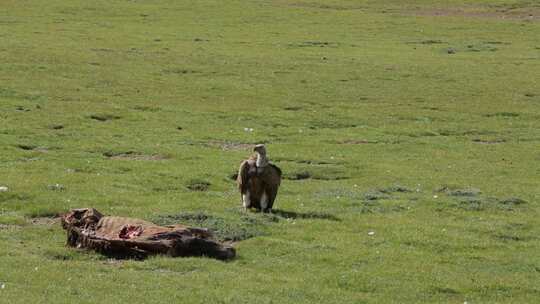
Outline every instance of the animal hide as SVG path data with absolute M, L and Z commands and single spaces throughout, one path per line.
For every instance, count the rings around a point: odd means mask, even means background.
M 162 254 L 174 257 L 181 256 L 206 256 L 222 260 L 230 259 L 235 257 L 235 251 L 233 247 L 222 244 L 212 239 L 212 234 L 206 229 L 189 227 L 181 225 L 167 226 L 159 226 L 143 220 L 123 217 L 104 216 L 94 208 L 83 208 L 81 209 L 74 209 L 62 216 L 62 226 L 67 232 L 67 245 L 74 247 L 91 249 L 109 256 L 120 257 L 143 258 L 155 254 Z

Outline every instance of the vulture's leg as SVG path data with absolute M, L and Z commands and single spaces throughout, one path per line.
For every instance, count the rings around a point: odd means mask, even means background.
M 261 210 L 264 212 L 268 212 L 269 202 L 269 198 L 265 190 L 262 194 L 260 201 Z
M 249 209 L 251 206 L 251 196 L 249 190 L 246 191 L 246 192 L 242 194 L 242 196 L 243 206 L 245 210 Z
M 269 196 L 269 200 L 268 209 L 271 211 L 273 207 L 274 202 L 276 197 L 276 192 L 274 191 L 275 192 L 270 192 Z

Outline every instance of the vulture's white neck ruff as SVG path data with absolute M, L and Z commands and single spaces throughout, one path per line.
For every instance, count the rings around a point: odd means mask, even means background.
M 261 168 L 266 167 L 268 165 L 268 161 L 265 154 L 257 153 L 256 167 Z

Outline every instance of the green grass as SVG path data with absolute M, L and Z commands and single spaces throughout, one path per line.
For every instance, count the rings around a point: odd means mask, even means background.
M 529 0 L 401 0 L 151 1 L 6 1 L 0 5 L 0 185 L 10 189 L 0 193 L 0 287 L 0 303 L 13 303 L 329 303 L 538 303 L 540 299 L 540 219 L 540 165 L 540 30 L 538 2 Z M 93 207 L 105 214 L 136 217 L 163 222 L 178 220 L 215 229 L 221 239 L 236 240 L 238 258 L 226 263 L 204 258 L 151 258 L 144 261 L 110 260 L 97 254 L 64 247 L 66 237 L 59 224 L 44 219 L 76 207 Z M 274 215 L 243 214 L 232 176 L 254 143 L 266 143 L 270 157 L 282 168 L 285 177 L 276 202 Z

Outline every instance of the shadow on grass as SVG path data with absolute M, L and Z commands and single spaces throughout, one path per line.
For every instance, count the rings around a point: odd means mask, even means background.
M 273 209 L 272 214 L 276 215 L 276 216 L 284 218 L 299 219 L 319 219 L 335 221 L 341 221 L 341 219 L 331 214 L 322 212 L 306 212 L 304 213 L 292 211 L 288 211 L 277 209 Z

